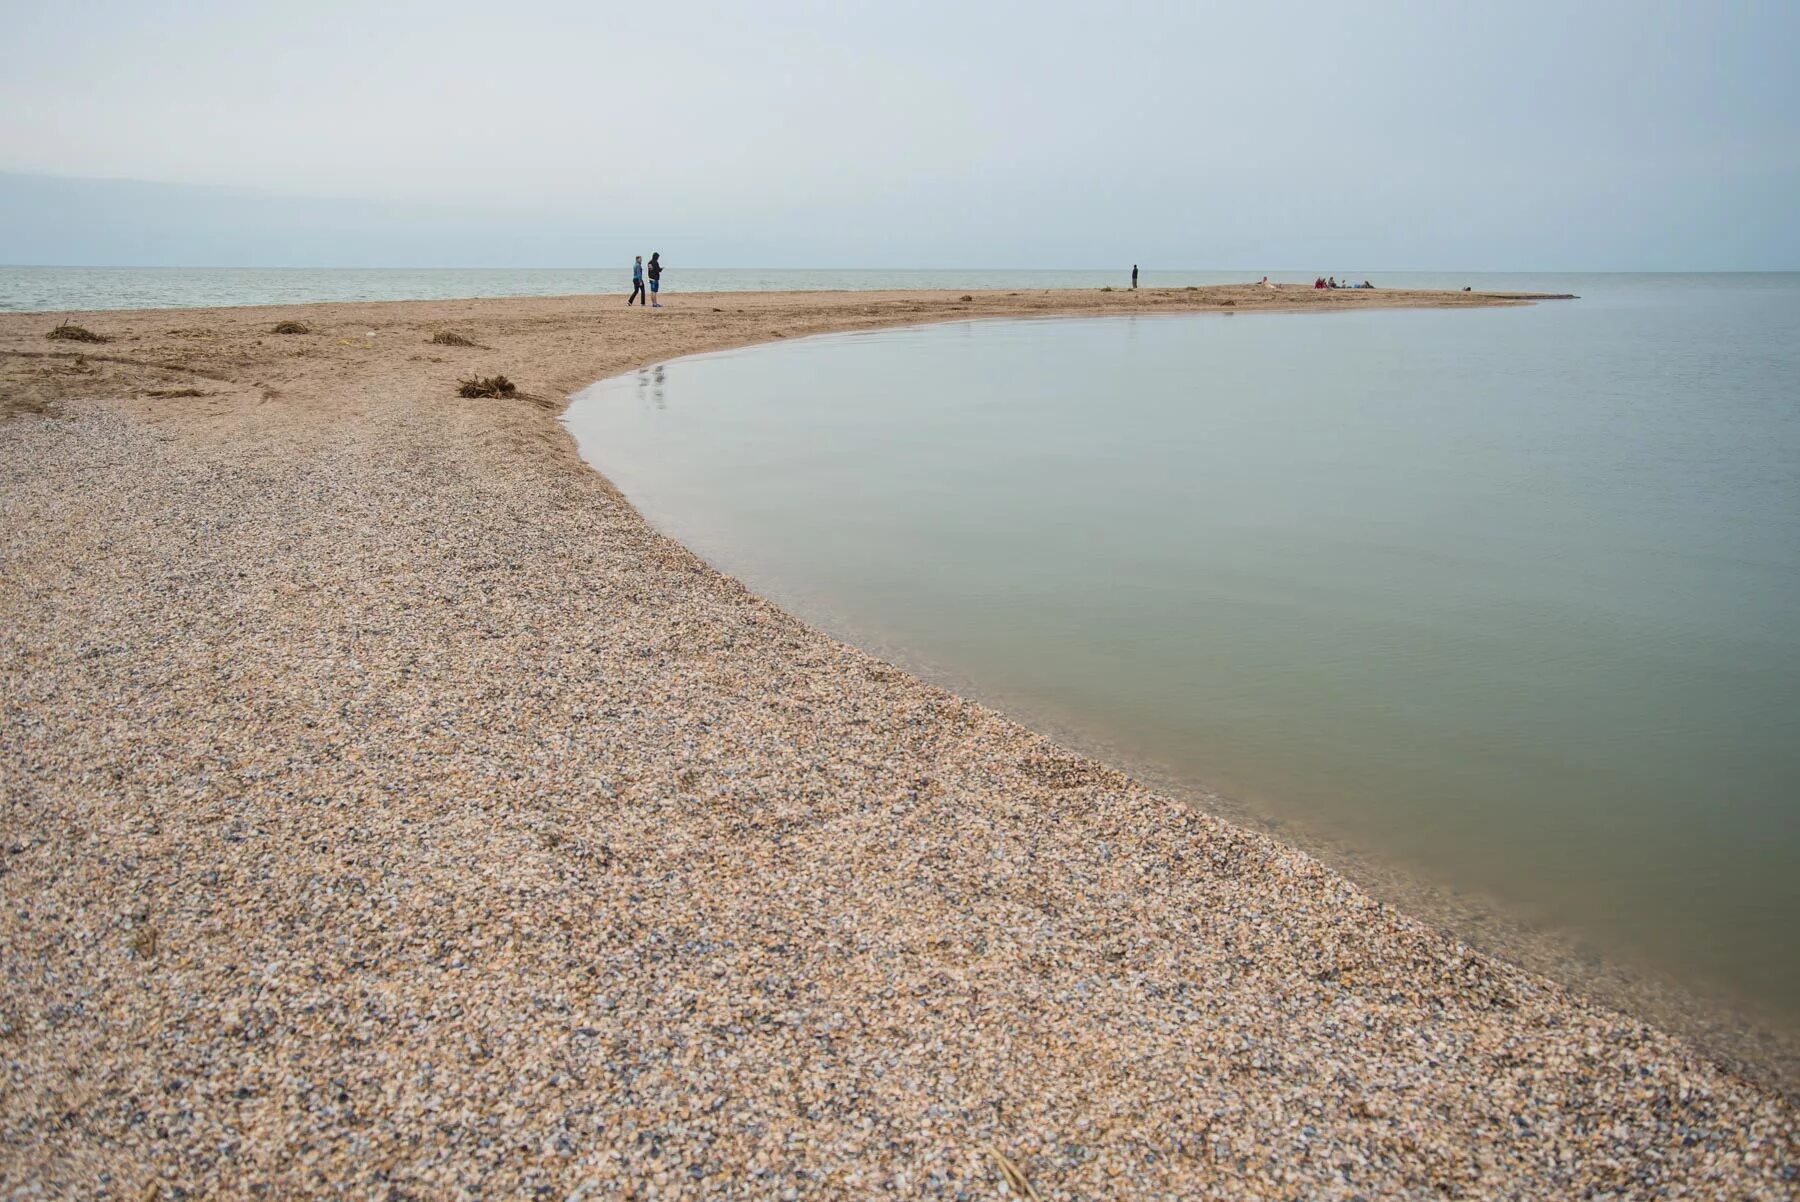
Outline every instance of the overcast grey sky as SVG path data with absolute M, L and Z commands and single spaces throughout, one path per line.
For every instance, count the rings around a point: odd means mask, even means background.
M 1195 0 L 875 3 L 561 0 L 277 4 L 191 0 L 178 5 L 92 0 L 80 8 L 0 0 L 9 52 L 0 90 L 0 263 L 573 265 L 651 240 L 691 265 L 1091 267 L 1127 260 L 1191 268 L 1743 269 L 1800 267 L 1800 2 L 1218 3 Z M 35 176 L 143 181 L 208 189 L 57 183 Z

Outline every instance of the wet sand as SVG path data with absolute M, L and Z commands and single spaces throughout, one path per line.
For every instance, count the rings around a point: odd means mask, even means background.
M 1511 303 L 1481 295 L 1234 288 L 1137 293 L 672 295 L 656 314 L 597 297 L 76 314 L 105 345 L 46 341 L 58 315 L 0 315 L 0 840 L 0 1193 L 60 1197 L 724 1197 L 1004 1197 L 1002 1157 L 1043 1197 L 1791 1197 L 1799 1161 L 1794 1108 L 1664 1033 L 1453 941 L 1272 838 L 1211 817 L 802 625 L 659 535 L 579 458 L 555 417 L 571 389 L 673 355 L 818 332 L 974 316 Z M 463 401 L 456 379 L 505 372 L 524 396 Z M 467 335 L 475 349 L 429 344 L 440 329 Z

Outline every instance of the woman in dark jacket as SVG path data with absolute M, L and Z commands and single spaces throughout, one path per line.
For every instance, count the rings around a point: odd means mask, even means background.
M 658 296 L 662 266 L 660 262 L 660 252 L 653 252 L 647 267 L 647 273 L 653 308 L 661 308 Z

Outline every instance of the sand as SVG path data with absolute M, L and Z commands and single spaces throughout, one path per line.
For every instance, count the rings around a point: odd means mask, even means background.
M 1455 942 L 1280 842 L 1209 816 L 808 628 L 656 534 L 576 453 L 556 417 L 570 389 L 678 354 L 828 330 L 988 315 L 1504 303 L 1484 296 L 1243 288 L 1190 293 L 668 295 L 662 313 L 625 309 L 621 296 L 75 315 L 107 344 L 47 342 L 44 314 L 0 317 L 0 1197 L 689 1198 L 1495 1198 L 1794 1197 L 1800 1141 L 1790 1103 L 1702 1058 L 1681 1040 Z M 456 379 L 503 371 L 524 395 L 463 401 Z M 428 344 L 453 329 L 480 347 Z

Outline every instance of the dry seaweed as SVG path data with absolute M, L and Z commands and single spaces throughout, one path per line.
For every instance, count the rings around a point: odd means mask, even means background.
M 996 1148 L 990 1146 L 986 1150 L 999 1169 L 1003 1180 L 1012 1195 L 1027 1202 L 1040 1202 L 1041 1197 L 1016 1163 Z
M 487 377 L 473 377 L 459 381 L 458 394 L 465 398 L 493 398 L 512 397 L 517 391 L 516 385 L 503 375 L 496 375 Z
M 65 321 L 46 334 L 47 339 L 93 343 L 104 343 L 110 341 L 108 337 L 94 332 L 84 327 Z
M 452 331 L 438 331 L 432 335 L 429 341 L 433 344 L 460 347 L 476 347 L 480 344 L 459 333 Z
M 288 320 L 277 323 L 272 329 L 271 333 L 286 335 L 297 335 L 308 334 L 312 332 L 310 327 L 301 322 Z

